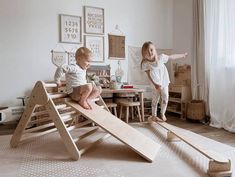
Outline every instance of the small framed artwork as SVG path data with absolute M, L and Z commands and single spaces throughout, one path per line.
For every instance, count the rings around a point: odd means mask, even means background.
M 102 34 L 104 34 L 104 9 L 102 8 L 86 6 L 84 6 L 84 29 L 85 33 Z
M 68 62 L 69 66 L 71 64 L 76 64 L 75 53 L 73 52 L 68 52 Z
M 60 14 L 60 42 L 69 43 L 81 43 L 81 18 L 80 16 L 76 16 Z
M 86 35 L 85 38 L 85 46 L 91 50 L 93 54 L 93 56 L 92 61 L 95 62 L 104 62 L 104 37 L 102 36 L 92 36 Z

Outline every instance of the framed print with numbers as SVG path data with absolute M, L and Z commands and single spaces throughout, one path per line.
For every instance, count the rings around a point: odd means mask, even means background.
M 84 6 L 84 29 L 85 33 L 102 34 L 104 34 L 104 9 L 102 8 L 94 7 Z
M 60 14 L 60 42 L 69 43 L 81 43 L 81 18 L 80 16 L 76 16 Z
M 104 62 L 104 37 L 102 36 L 92 36 L 86 35 L 85 38 L 85 46 L 91 50 L 92 52 L 92 61 L 95 62 Z

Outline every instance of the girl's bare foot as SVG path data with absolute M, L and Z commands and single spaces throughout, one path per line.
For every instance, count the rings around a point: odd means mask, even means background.
M 163 122 L 163 120 L 156 116 L 152 116 L 152 120 L 156 122 Z
M 165 115 L 161 115 L 162 122 L 163 120 L 164 122 L 168 120 L 167 119 Z
M 90 109 L 90 107 L 86 101 L 80 101 L 77 103 L 85 109 Z

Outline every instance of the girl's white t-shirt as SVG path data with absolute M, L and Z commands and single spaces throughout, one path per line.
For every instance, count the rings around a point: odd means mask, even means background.
M 150 71 L 150 76 L 155 84 L 157 84 L 161 86 L 161 87 L 165 87 L 169 85 L 170 81 L 168 71 L 165 65 L 167 62 L 169 58 L 169 56 L 164 54 L 160 54 L 162 55 L 159 55 L 159 60 L 154 62 L 144 61 L 142 65 L 142 70 L 145 71 Z

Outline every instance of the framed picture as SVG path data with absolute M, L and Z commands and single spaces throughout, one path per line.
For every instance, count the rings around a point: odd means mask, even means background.
M 60 17 L 60 42 L 69 43 L 81 43 L 81 17 L 79 16 L 65 15 L 61 14 Z
M 102 8 L 94 7 L 84 6 L 84 29 L 85 33 L 102 34 L 104 34 L 104 9 Z
M 104 62 L 104 37 L 102 36 L 92 36 L 86 35 L 85 38 L 85 46 L 91 50 L 93 54 L 93 60 L 91 61 L 96 62 Z
M 73 52 L 68 52 L 68 64 L 76 64 L 75 53 Z

